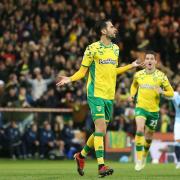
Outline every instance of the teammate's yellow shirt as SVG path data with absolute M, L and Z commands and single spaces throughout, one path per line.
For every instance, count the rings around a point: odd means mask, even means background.
M 159 110 L 160 95 L 159 94 L 157 91 L 157 88 L 161 87 L 164 91 L 165 89 L 165 95 L 169 96 L 169 97 L 173 96 L 173 90 L 165 74 L 159 70 L 156 69 L 153 73 L 146 73 L 146 69 L 139 71 L 135 74 L 132 85 L 131 86 L 131 96 L 135 96 L 136 92 L 137 94 L 137 98 L 136 107 L 139 107 L 144 109 L 150 112 L 158 112 Z
M 87 47 L 81 64 L 83 66 L 89 67 L 89 73 L 87 85 L 87 95 L 90 97 L 98 97 L 110 100 L 114 100 L 116 81 L 116 77 L 117 75 L 116 68 L 118 64 L 119 48 L 117 45 L 112 43 L 108 46 L 106 46 L 99 41 L 94 43 L 93 43 Z

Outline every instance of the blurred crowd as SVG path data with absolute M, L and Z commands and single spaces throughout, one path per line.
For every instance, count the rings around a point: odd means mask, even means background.
M 17 159 L 38 158 L 42 159 L 46 158 L 55 159 L 60 159 L 65 158 L 72 159 L 74 153 L 81 150 L 83 141 L 78 139 L 76 135 L 77 134 L 73 129 L 73 121 L 69 121 L 68 123 L 64 124 L 64 119 L 60 116 L 56 116 L 53 124 L 51 124 L 47 121 L 44 121 L 42 126 L 38 126 L 38 124 L 34 123 L 32 124 L 22 131 L 21 131 L 17 122 L 13 120 L 9 123 L 4 128 L 0 128 L 0 155 L 10 157 L 13 159 Z
M 98 40 L 97 34 L 93 31 L 94 22 L 100 19 L 107 18 L 111 19 L 119 31 L 118 37 L 113 41 L 119 45 L 120 50 L 119 65 L 122 66 L 131 62 L 140 55 L 143 50 L 150 49 L 159 53 L 159 68 L 166 73 L 171 83 L 175 87 L 180 81 L 180 36 L 179 32 L 180 20 L 180 0 L 169 1 L 165 0 L 130 0 L 126 1 L 112 0 L 88 0 L 84 1 L 80 0 L 2 0 L 0 3 L 0 107 L 40 107 L 63 108 L 73 108 L 75 112 L 80 112 L 76 119 L 80 118 L 88 122 L 90 118 L 88 113 L 83 115 L 86 102 L 86 98 L 85 79 L 60 88 L 55 86 L 57 79 L 57 75 L 72 75 L 80 66 L 84 51 L 87 45 Z M 118 77 L 117 82 L 117 91 L 115 99 L 114 112 L 114 120 L 110 125 L 110 129 L 117 130 L 124 130 L 130 133 L 134 132 L 134 104 L 128 103 L 129 90 L 133 75 L 135 71 L 131 71 Z M 158 130 L 162 132 L 172 131 L 174 113 L 170 102 L 163 99 L 161 109 L 161 119 Z M 3 118 L 3 114 L 0 114 L 0 125 L 2 125 Z M 62 148 L 62 143 L 58 143 L 52 144 Z M 76 116 L 63 117 L 72 120 Z M 36 124 L 32 129 L 37 129 Z M 37 143 L 41 144 L 40 139 Z

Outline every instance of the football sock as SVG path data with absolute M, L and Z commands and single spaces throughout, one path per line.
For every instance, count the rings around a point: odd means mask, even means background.
M 82 158 L 87 156 L 89 152 L 93 149 L 94 145 L 94 134 L 91 134 L 91 135 L 88 139 L 85 146 L 83 148 L 80 154 L 80 159 L 81 157 L 82 155 Z
M 146 157 L 149 151 L 152 141 L 152 139 L 145 139 L 144 146 L 144 151 L 143 156 Z
M 135 141 L 136 149 L 137 160 L 140 161 L 142 160 L 143 153 L 144 143 L 144 134 L 141 132 L 137 132 L 135 137 Z
M 97 159 L 98 165 L 103 165 L 104 163 L 104 134 L 102 133 L 96 133 L 95 131 L 94 136 L 94 145 L 96 157 Z

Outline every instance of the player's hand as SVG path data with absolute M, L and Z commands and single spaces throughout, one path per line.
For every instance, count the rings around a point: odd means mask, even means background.
M 129 96 L 127 100 L 129 101 L 127 102 L 134 102 L 134 98 L 131 96 L 130 97 Z
M 133 63 L 132 61 L 132 66 L 135 67 L 144 66 L 144 61 L 143 63 L 140 59 L 136 59 Z
M 59 80 L 56 84 L 56 86 L 62 86 L 71 82 L 71 79 L 69 77 L 63 76 L 59 76 L 59 78 L 58 76 Z

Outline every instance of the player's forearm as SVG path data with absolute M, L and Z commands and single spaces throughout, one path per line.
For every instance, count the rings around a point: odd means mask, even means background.
M 133 66 L 134 65 L 131 64 L 127 65 L 123 67 L 119 67 L 116 69 L 117 75 L 121 74 L 133 68 Z
M 88 68 L 81 66 L 80 68 L 74 75 L 70 76 L 71 81 L 76 81 L 81 79 L 84 78 L 88 69 Z
M 163 91 L 163 95 L 164 95 L 168 97 L 173 97 L 174 95 L 174 91 L 172 87 L 170 85 L 167 89 L 166 87 L 166 90 Z
M 130 91 L 130 96 L 133 97 L 136 95 L 137 91 L 137 86 L 134 82 L 131 86 Z

